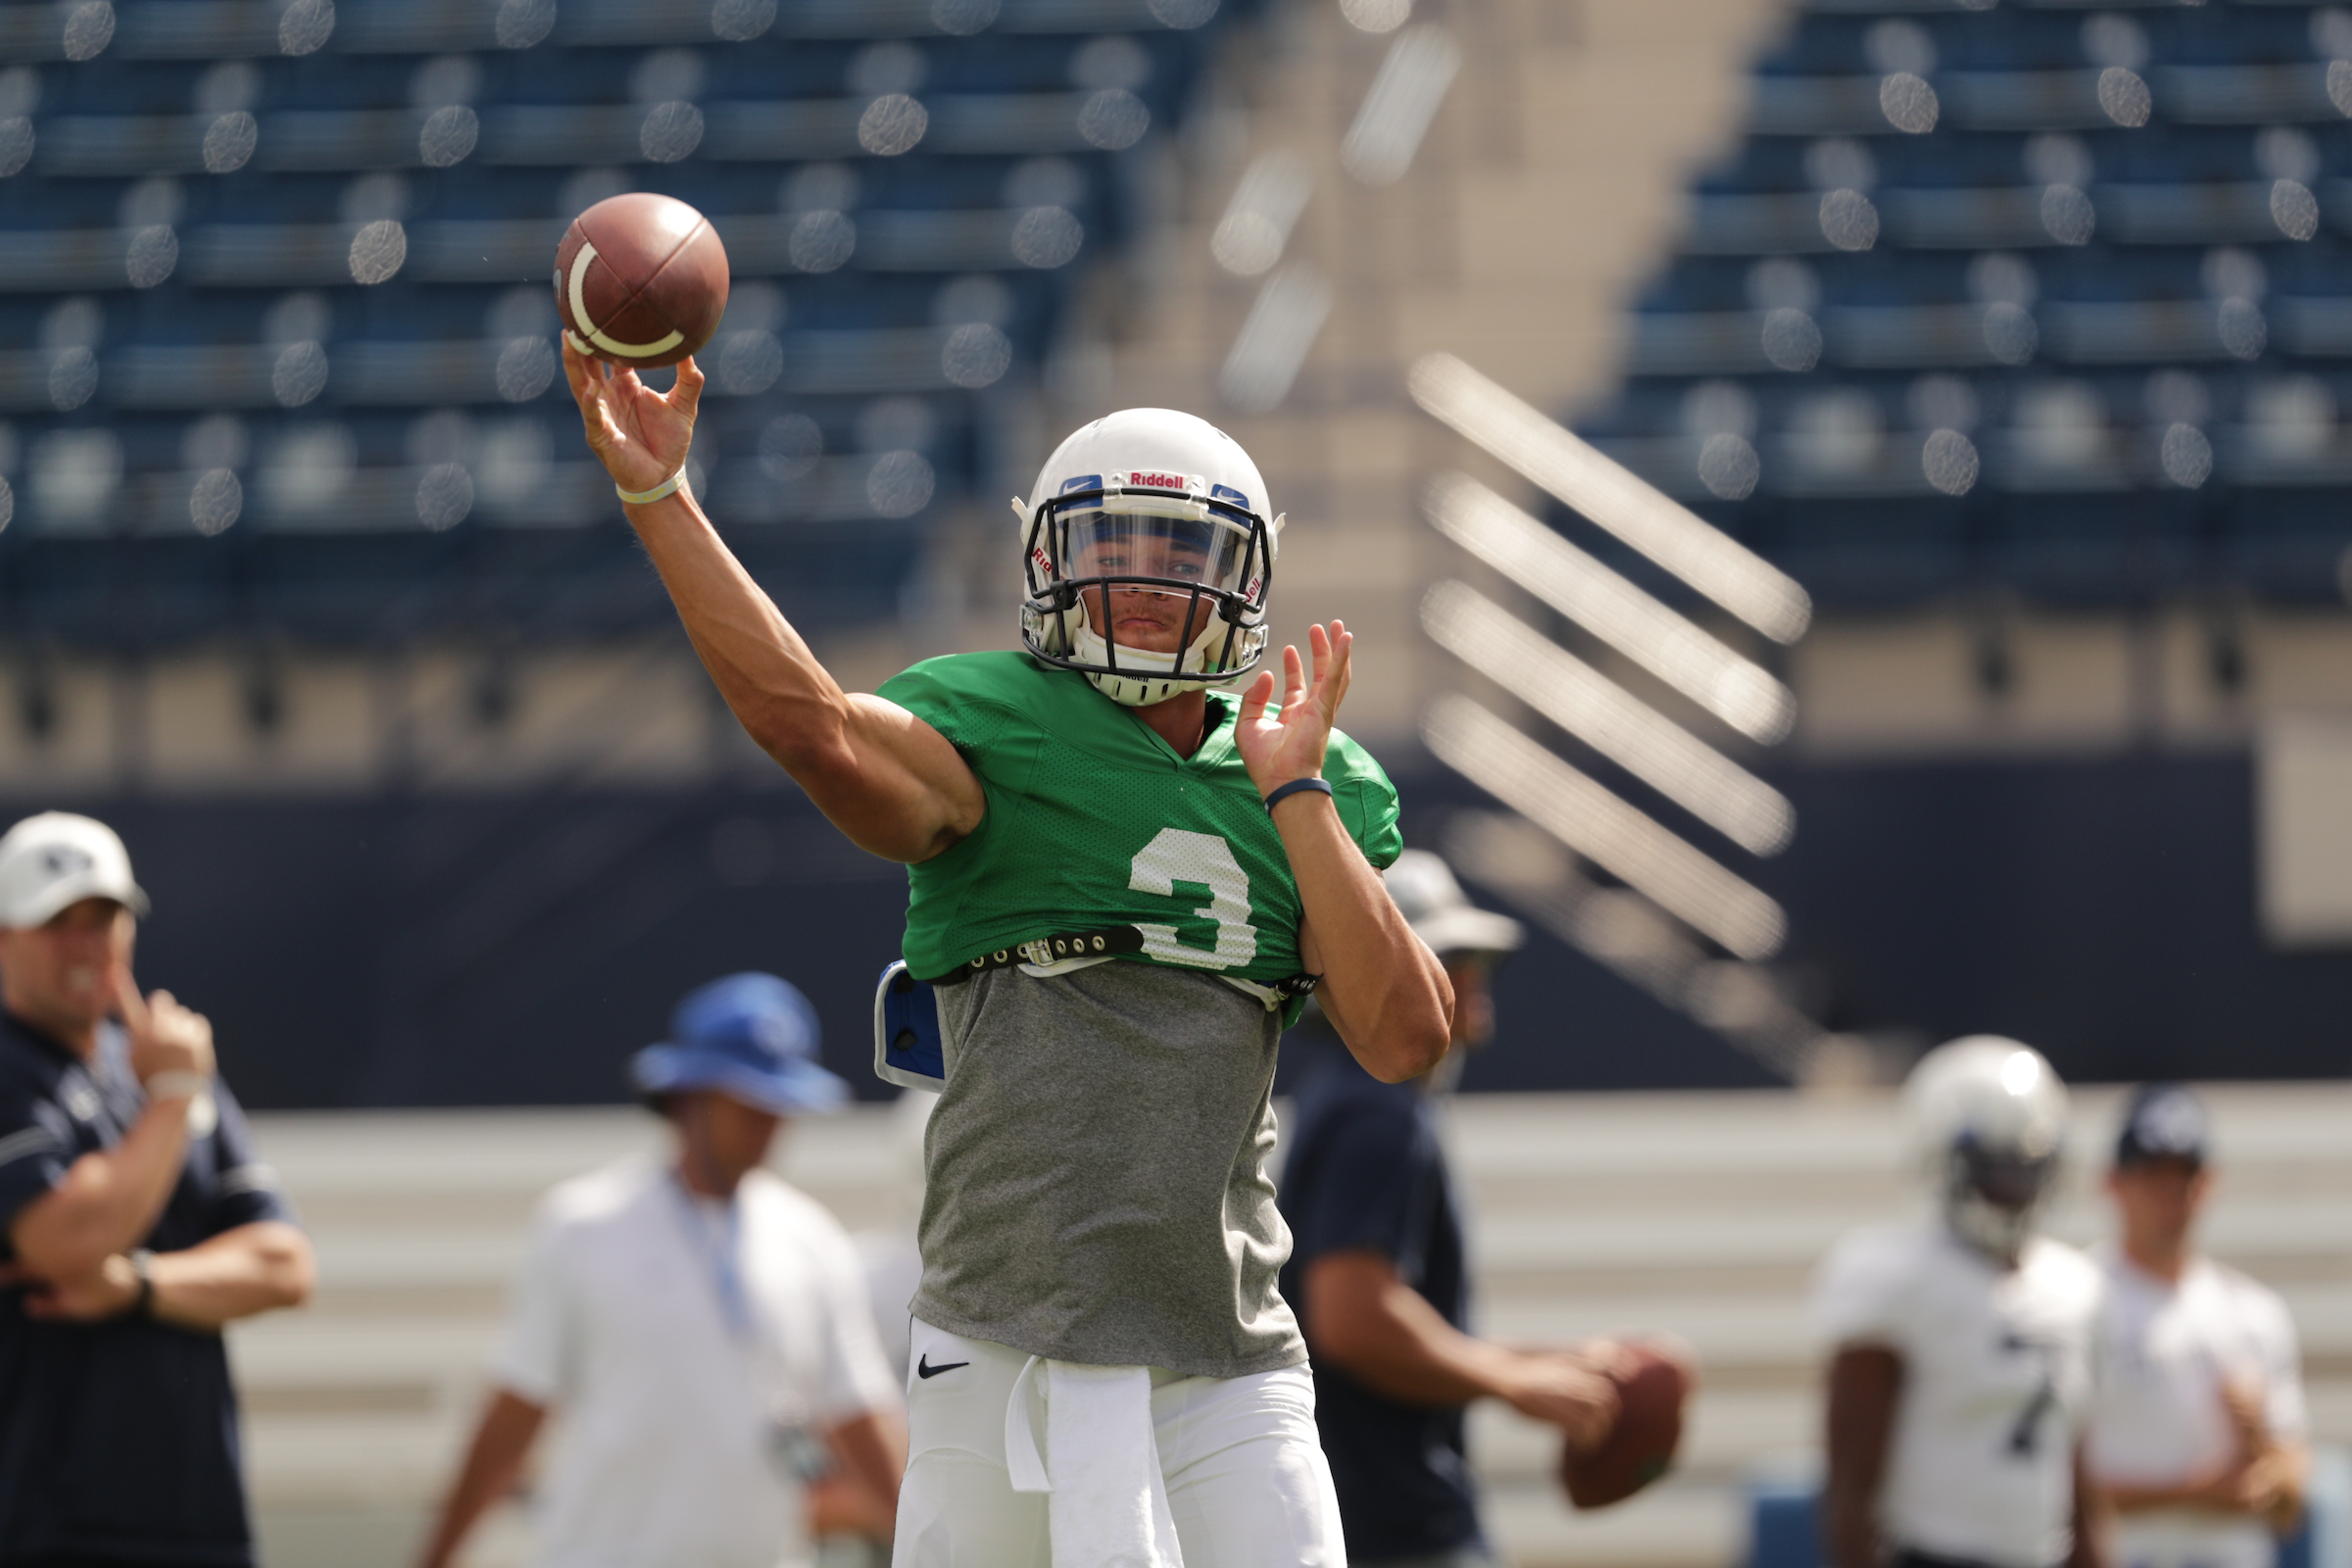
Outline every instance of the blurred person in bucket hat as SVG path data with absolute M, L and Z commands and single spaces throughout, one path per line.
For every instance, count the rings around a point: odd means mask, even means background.
M 93 818 L 52 810 L 21 820 L 0 838 L 0 1563 L 23 1564 L 252 1563 L 253 1547 L 239 1466 L 236 1400 L 220 1331 L 227 1322 L 305 1300 L 315 1277 L 311 1250 L 216 1069 L 211 1022 L 162 990 L 142 995 L 130 970 L 138 922 L 149 906 L 120 836 Z
M 558 1186 L 542 1203 L 494 1366 L 495 1387 L 422 1560 L 430 1568 L 450 1562 L 474 1525 L 513 1486 L 548 1413 L 564 1417 L 534 1505 L 538 1562 L 553 1568 L 783 1568 L 811 1561 L 811 1484 L 864 1497 L 858 1514 L 886 1531 L 904 1465 L 905 1438 L 896 1380 L 876 1342 L 859 1262 L 836 1219 L 762 1166 L 787 1118 L 840 1108 L 848 1086 L 818 1063 L 816 1015 L 799 990 L 773 975 L 745 972 L 703 985 L 678 1004 L 667 1040 L 641 1050 L 629 1064 L 632 1087 L 671 1127 L 667 1158 L 631 1158 Z

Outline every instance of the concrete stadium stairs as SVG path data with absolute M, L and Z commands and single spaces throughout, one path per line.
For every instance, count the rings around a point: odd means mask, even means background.
M 1431 650 L 1413 618 L 1424 590 L 1454 557 L 1421 519 L 1415 497 L 1430 472 L 1461 465 L 1515 499 L 1534 500 L 1533 489 L 1411 406 L 1404 376 L 1422 354 L 1451 351 L 1550 412 L 1605 386 L 1621 355 L 1624 305 L 1685 220 L 1682 192 L 1690 171 L 1737 138 L 1752 51 L 1786 14 L 1777 0 L 1518 0 L 1343 7 L 1328 0 L 1280 0 L 1230 40 L 1211 97 L 1169 168 L 1170 199 L 1132 249 L 1132 265 L 1083 305 L 1074 350 L 1048 379 L 1034 433 L 1042 450 L 1078 422 L 1128 405 L 1190 409 L 1215 420 L 1251 452 L 1289 522 L 1272 612 L 1276 640 L 1304 644 L 1308 622 L 1343 615 L 1361 639 L 1347 727 L 1376 748 L 1410 737 L 1429 692 L 1458 685 L 1458 671 Z M 1401 31 L 1364 32 L 1343 12 L 1404 14 L 1449 38 L 1462 64 L 1401 178 L 1370 186 L 1343 171 L 1342 144 Z M 1238 408 L 1220 390 L 1220 370 L 1273 277 L 1295 270 L 1329 289 L 1329 311 L 1288 394 L 1264 413 Z M 1255 160 L 1291 154 L 1312 184 L 1273 272 L 1235 275 L 1212 258 L 1215 233 Z M 998 647 L 1004 633 L 999 601 L 970 585 L 995 583 L 1002 537 L 992 525 L 935 539 L 936 614 L 960 606 L 964 630 L 937 640 Z
M 1546 1479 L 1554 1448 L 1546 1431 L 1486 1406 L 1474 1418 L 1475 1458 L 1489 1486 L 1488 1518 L 1516 1564 L 1722 1568 L 1745 1549 L 1740 1488 L 1750 1474 L 1802 1468 L 1813 1446 L 1815 1362 L 1802 1321 L 1806 1279 L 1822 1251 L 1849 1226 L 1902 1214 L 1915 1202 L 1890 1097 L 1762 1094 L 1475 1097 L 1448 1108 L 1449 1140 L 1470 1194 L 1483 1332 L 1511 1341 L 1553 1342 L 1629 1329 L 1671 1330 L 1697 1348 L 1704 1379 L 1679 1472 L 1640 1500 L 1590 1518 L 1574 1518 Z M 479 1397 L 505 1290 L 532 1204 L 548 1184 L 625 1152 L 659 1147 L 659 1125 L 635 1110 L 262 1116 L 258 1136 L 301 1205 L 320 1250 L 324 1283 L 315 1307 L 239 1328 L 231 1339 L 248 1413 L 251 1480 L 270 1568 L 383 1568 L 409 1561 L 428 1508 L 451 1474 Z M 2298 1318 L 2321 1441 L 2352 1442 L 2352 1086 L 2300 1084 L 2212 1090 L 2226 1165 L 2208 1233 L 2213 1251 L 2279 1288 Z M 863 1108 L 793 1129 L 779 1164 L 857 1231 L 906 1234 L 912 1214 L 912 1127 L 889 1108 Z M 2076 1153 L 2057 1230 L 2085 1242 L 2105 1233 L 2094 1180 L 2116 1097 L 2094 1089 L 2079 1096 Z M 482 1566 L 521 1561 L 527 1538 L 518 1510 L 508 1510 L 469 1559 Z

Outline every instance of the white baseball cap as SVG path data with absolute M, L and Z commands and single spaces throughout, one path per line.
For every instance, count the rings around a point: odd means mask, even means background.
M 115 900 L 142 917 L 148 911 L 148 898 L 133 879 L 125 846 L 112 828 L 92 818 L 54 810 L 26 817 L 0 837 L 0 928 L 22 929 L 40 926 L 76 902 L 93 897 Z
M 1472 906 L 1446 861 L 1433 852 L 1405 849 L 1383 876 L 1392 898 L 1417 936 L 1439 956 L 1475 954 L 1497 957 L 1518 951 L 1525 937 L 1520 923 L 1508 916 Z

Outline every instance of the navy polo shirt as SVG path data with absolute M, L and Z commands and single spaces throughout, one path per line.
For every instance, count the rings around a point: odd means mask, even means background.
M 1371 1250 L 1392 1259 L 1399 1275 L 1453 1327 L 1467 1331 L 1468 1290 L 1461 1226 L 1430 1099 L 1418 1083 L 1382 1084 L 1333 1041 L 1297 1089 L 1279 1195 L 1280 1207 L 1294 1235 L 1294 1250 L 1282 1276 L 1282 1294 L 1307 1316 L 1302 1286 L 1307 1265 L 1330 1251 Z M 1309 1333 L 1319 1435 L 1332 1470 L 1350 1561 L 1368 1563 L 1468 1547 L 1482 1544 L 1464 1440 L 1465 1408 L 1417 1406 L 1387 1398 L 1317 1355 Z
M 0 1288 L 0 1567 L 87 1561 L 247 1567 L 254 1559 L 240 1470 L 237 1411 L 222 1337 L 132 1317 L 82 1325 L 36 1321 L 24 1314 L 20 1290 Z M 59 1183 L 75 1158 L 119 1144 L 145 1105 L 121 1030 L 106 1025 L 92 1062 L 0 1010 L 0 1258 L 14 1259 L 7 1234 L 24 1208 Z M 218 1124 L 207 1136 L 190 1140 L 180 1179 L 144 1245 L 158 1252 L 185 1250 L 239 1225 L 292 1217 L 224 1085 L 216 1085 Z

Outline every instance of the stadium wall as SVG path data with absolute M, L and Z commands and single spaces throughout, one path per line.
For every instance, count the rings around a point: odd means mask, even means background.
M 774 968 L 804 985 L 820 1010 L 831 1063 L 871 1097 L 869 985 L 896 946 L 905 889 L 898 869 L 853 851 L 790 789 L 729 785 L 690 789 L 194 798 L 66 792 L 7 801 L 9 813 L 62 805 L 119 824 L 157 905 L 141 944 L 142 982 L 170 987 L 216 1017 L 231 1078 L 249 1102 L 266 1108 L 608 1102 L 622 1099 L 625 1056 L 661 1035 L 671 1001 L 692 983 L 734 968 Z M 1802 848 L 1764 865 L 1758 880 L 1789 908 L 1792 937 L 1780 966 L 1797 1003 L 1829 1026 L 1904 1051 L 1973 1029 L 2009 1032 L 2041 1046 L 2071 1079 L 2336 1077 L 2352 1065 L 2352 951 L 2285 953 L 2267 946 L 2256 916 L 2253 762 L 2248 753 L 1805 762 L 1775 775 L 1800 812 Z M 1467 1073 L 1469 1090 L 1740 1087 L 1775 1082 L 1763 1066 L 1541 930 L 1499 979 L 1501 1038 Z M 1486 804 L 1450 774 L 1400 768 L 1409 837 L 1436 843 L 1449 812 Z

